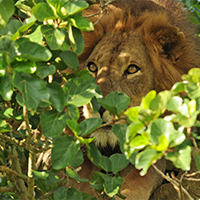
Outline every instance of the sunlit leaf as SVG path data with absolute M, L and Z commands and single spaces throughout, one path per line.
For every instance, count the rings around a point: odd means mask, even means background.
M 4 28 L 6 25 L 10 17 L 13 15 L 15 10 L 14 5 L 14 1 L 6 0 L 1 0 L 0 3 L 0 29 Z
M 38 20 L 43 22 L 45 20 L 52 19 L 56 19 L 57 17 L 56 13 L 54 11 L 50 6 L 49 4 L 41 2 L 42 3 L 39 3 L 35 6 L 32 8 L 33 13 Z

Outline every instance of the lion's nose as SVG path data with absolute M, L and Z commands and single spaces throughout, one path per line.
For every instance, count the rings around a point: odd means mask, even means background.
M 99 110 L 99 115 L 100 113 L 101 118 L 103 118 L 103 113 L 107 110 L 105 108 L 101 106 Z

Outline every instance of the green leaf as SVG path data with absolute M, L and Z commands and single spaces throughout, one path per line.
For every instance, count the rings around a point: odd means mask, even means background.
M 178 168 L 180 168 L 185 171 L 188 171 L 190 169 L 191 157 L 191 147 L 188 145 L 187 145 L 184 144 L 177 148 L 178 149 L 174 152 L 168 152 L 168 154 L 164 157 L 167 159 L 173 162 L 174 166 Z
M 7 73 L 4 75 L 6 76 L 0 77 L 0 93 L 5 101 L 10 101 L 12 97 L 13 93 L 13 89 L 14 89 L 12 84 L 11 81 L 11 76 Z
M 66 14 L 66 12 L 65 8 L 64 8 L 62 3 L 61 0 L 55 0 L 57 1 L 53 0 L 47 0 L 47 2 L 55 11 L 61 18 L 64 18 L 64 14 Z
M 137 136 L 131 140 L 129 144 L 132 150 L 132 151 L 136 149 L 141 149 L 145 147 L 147 145 L 149 145 L 150 141 L 149 143 L 149 138 L 146 137 L 142 135 L 139 135 Z
M 151 109 L 155 111 L 157 110 L 158 114 L 159 115 L 166 110 L 166 104 L 171 97 L 172 96 L 172 92 L 170 91 L 166 91 L 168 90 L 164 91 L 163 91 L 159 93 L 158 94 L 155 98 L 156 99 L 153 99 L 151 103 L 150 108 Z
M 178 82 L 176 83 L 172 86 L 171 91 L 175 92 L 175 94 L 183 92 L 185 89 L 185 84 L 182 82 Z
M 80 55 L 83 51 L 84 47 L 84 39 L 80 30 L 74 27 L 71 27 L 71 30 L 69 27 L 69 39 L 71 43 L 72 48 L 76 54 Z
M 72 163 L 74 156 L 76 156 L 80 148 L 80 143 L 76 142 L 73 137 L 72 137 L 65 135 L 66 136 L 61 136 L 56 139 L 54 143 L 54 147 L 53 147 L 51 156 L 52 160 L 52 167 L 57 170 L 64 168 L 72 164 Z
M 103 186 L 104 180 L 102 177 L 102 173 L 97 171 L 94 171 L 92 172 L 94 175 L 90 177 L 90 184 L 92 188 L 93 188 L 100 193 L 104 190 Z
M 186 91 L 190 99 L 195 99 L 200 97 L 200 88 L 197 84 L 193 83 L 188 83 L 186 86 Z
M 30 16 L 34 15 L 32 14 L 32 10 L 30 6 L 28 5 L 27 4 L 29 3 L 25 4 L 27 3 L 23 0 L 18 0 L 15 4 L 15 5 L 22 13 L 28 15 L 26 16 Z M 20 13 L 19 10 L 18 12 Z
M 14 5 L 14 1 L 12 0 L 1 0 L 0 3 L 0 29 L 4 28 L 5 26 L 6 28 L 6 25 L 11 16 L 13 15 L 15 10 Z
M 26 19 L 21 27 L 19 27 L 19 28 L 15 34 L 11 37 L 11 40 L 15 41 L 20 35 L 21 34 L 28 30 L 29 28 L 33 26 L 36 21 L 35 17 L 33 16 L 29 17 L 31 18 Z
M 156 96 L 156 91 L 153 90 L 151 91 L 144 97 L 142 99 L 140 106 L 142 109 L 149 109 L 150 107 L 150 105 L 152 101 Z
M 28 73 L 32 74 L 35 73 L 36 69 L 37 69 L 36 64 L 34 61 L 27 60 L 29 61 L 15 61 L 12 65 L 14 72 L 21 72 Z
M 78 151 L 78 152 L 74 158 L 73 158 L 71 166 L 74 168 L 78 167 L 79 166 L 83 163 L 84 159 L 83 160 L 83 155 L 82 151 Z
M 139 131 L 145 127 L 145 124 L 139 121 L 138 122 L 134 122 L 129 125 L 126 130 L 126 140 L 129 141 L 133 139 L 138 132 Z
M 81 134 L 79 135 L 84 136 L 85 136 L 91 133 L 99 127 L 103 122 L 104 121 L 100 118 L 89 118 L 91 119 L 86 119 L 81 122 L 80 125 Z
M 68 15 L 72 15 L 85 9 L 90 5 L 84 1 L 68 1 L 66 2 L 65 2 L 64 6 L 66 10 Z
M 1 57 L 4 52 L 8 52 L 8 54 L 11 60 L 16 57 L 19 52 L 18 51 L 16 43 L 14 41 L 10 40 L 9 39 L 5 37 L 1 37 L 0 40 L 0 55 Z
M 65 40 L 65 35 L 62 31 L 57 28 L 55 29 L 53 26 L 49 25 L 43 25 L 41 28 L 41 30 L 44 35 L 47 42 L 47 43 L 51 49 L 51 50 L 55 50 L 60 49 L 63 44 Z
M 101 155 L 101 154 L 98 149 L 94 144 L 90 144 L 88 145 L 87 146 L 87 153 L 88 157 L 91 161 L 93 163 L 100 168 L 108 172 L 111 172 L 111 162 L 108 157 Z
M 119 176 L 118 177 L 114 176 L 116 177 L 111 177 L 107 174 L 102 174 L 102 178 L 104 179 L 104 184 L 103 182 L 104 189 L 106 193 L 109 197 L 112 197 L 118 193 L 120 189 L 121 185 L 124 181 L 124 179 L 123 178 Z
M 33 171 L 33 176 L 37 186 L 37 188 L 41 190 L 41 191 L 45 193 L 49 191 L 50 191 L 56 187 L 58 187 L 58 183 L 60 183 L 61 182 L 57 176 L 58 175 L 56 175 L 51 171 Z
M 172 118 L 172 121 L 175 122 L 179 123 L 180 125 L 186 127 L 190 127 L 194 126 L 194 125 L 196 121 L 197 116 L 199 112 L 198 111 L 194 113 L 191 115 L 189 115 L 185 116 L 187 115 L 178 114 Z
M 29 110 L 38 108 L 37 107 L 40 102 L 48 100 L 49 96 L 49 93 L 44 82 L 37 77 L 36 76 L 24 73 L 18 73 L 18 72 L 13 75 L 12 80 L 14 86 L 19 89 L 22 95 L 23 103 Z
M 140 170 L 141 168 L 142 170 L 140 171 L 140 175 L 143 176 L 145 175 L 148 169 L 155 160 L 160 159 L 163 155 L 162 153 L 158 153 L 155 149 L 147 149 L 137 154 L 135 162 L 135 167 Z
M 11 36 L 15 33 L 16 33 L 19 28 L 20 28 L 22 24 L 19 20 L 15 19 L 10 19 L 7 24 L 6 27 L 0 30 L 0 35 L 11 35 Z
M 111 160 L 112 166 L 111 171 L 115 174 L 116 174 L 123 169 L 129 164 L 129 162 L 126 158 L 124 154 L 120 154 L 116 153 L 112 155 L 109 157 L 110 162 Z
M 38 4 L 32 8 L 33 13 L 37 19 L 39 21 L 43 22 L 45 20 L 52 19 L 56 19 L 58 17 L 54 11 L 49 4 L 41 2 L 41 3 Z
M 55 73 L 56 71 L 56 67 L 53 65 L 46 65 L 42 63 L 36 63 L 37 67 L 37 69 L 36 73 L 39 77 L 43 79 L 50 75 Z
M 66 107 L 68 113 L 71 118 L 72 119 L 76 121 L 79 119 L 79 110 L 75 105 L 71 104 L 67 104 Z
M 81 132 L 79 125 L 75 120 L 67 119 L 66 123 L 67 125 L 72 131 L 77 138 L 78 134 L 79 136 Z
M 0 118 L 0 132 L 2 133 L 12 131 L 8 124 L 5 120 L 1 120 Z M 2 117 L 2 116 L 1 115 L 1 117 Z
M 57 82 L 54 82 L 47 84 L 47 87 L 50 94 L 50 101 L 55 109 L 59 112 L 62 112 L 64 108 L 65 104 L 65 99 L 64 92 L 61 87 L 60 84 L 56 83 Z
M 152 109 L 143 109 L 139 111 L 138 118 L 139 120 L 145 123 L 145 122 L 149 122 L 152 121 L 152 120 L 157 118 L 158 116 L 159 118 L 160 113 L 158 112 L 157 114 L 156 112 L 151 110 Z
M 108 157 L 101 155 L 101 154 L 97 148 L 92 144 L 91 144 L 87 146 L 88 152 L 88 157 L 95 165 L 104 170 L 108 172 L 114 172 L 112 173 L 116 174 L 123 169 L 129 164 L 129 162 L 126 158 L 124 154 L 114 154 L 108 158 Z
M 163 151 L 167 150 L 168 146 L 169 146 L 169 142 L 167 137 L 165 135 L 161 135 L 159 138 L 159 142 L 158 140 L 159 143 L 157 147 L 156 148 L 157 151 Z
M 195 83 L 199 83 L 200 81 L 200 72 L 199 68 L 193 68 L 189 70 L 188 74 L 182 76 L 182 79 L 185 80 Z
M 157 119 L 151 122 L 150 127 L 149 125 L 148 129 L 150 133 L 151 139 L 155 144 L 159 144 L 159 138 L 161 135 L 165 135 L 166 138 L 169 139 L 169 137 L 172 131 L 174 131 L 174 128 L 172 123 L 170 122 L 164 121 L 166 120 L 159 118 L 161 119 Z
M 29 34 L 24 37 L 29 38 L 30 41 L 36 43 L 41 44 L 39 45 L 43 44 L 43 36 L 41 30 L 41 26 L 38 26 L 35 31 L 30 34 Z
M 78 190 L 72 187 L 73 188 L 68 188 L 67 191 L 67 199 L 65 200 L 83 200 L 82 195 L 82 193 Z
M 133 121 L 138 121 L 138 117 L 139 111 L 142 109 L 138 106 L 136 107 L 132 107 L 128 109 L 125 113 L 125 115 L 127 115 L 130 121 L 135 122 Z
M 125 110 L 129 105 L 130 101 L 130 98 L 126 95 L 124 93 L 118 92 L 112 92 L 105 97 L 107 98 L 104 98 L 98 99 L 98 101 L 105 109 L 110 111 L 113 114 L 120 116 L 121 112 Z
M 51 58 L 52 54 L 51 53 L 47 48 L 40 45 L 32 42 L 26 39 L 22 39 L 24 38 L 21 39 L 16 42 L 19 44 L 18 52 L 19 50 L 18 56 L 19 54 L 19 58 L 26 59 L 30 59 L 34 61 L 47 61 Z
M 85 18 L 85 17 L 82 16 L 82 13 L 78 13 L 74 15 L 70 18 L 70 20 L 73 26 L 81 30 L 82 31 L 93 31 L 94 29 L 93 23 Z
M 196 154 L 194 155 L 195 163 L 196 165 L 198 170 L 200 171 L 200 155 Z
M 114 124 L 116 125 L 112 126 L 112 130 L 114 134 L 118 137 L 120 145 L 120 150 L 121 148 L 122 153 L 124 153 L 124 148 L 125 138 L 125 134 L 127 126 L 126 125 Z
M 175 113 L 181 113 L 185 115 L 189 114 L 188 113 L 188 107 L 187 105 L 183 103 L 183 99 L 181 97 L 175 96 L 170 99 L 169 100 L 166 105 L 166 108 L 170 111 L 174 112 Z
M 183 142 L 186 138 L 185 134 L 179 131 L 175 130 L 170 133 L 169 142 L 169 147 L 172 148 L 177 146 L 181 144 L 182 142 L 183 144 Z
M 72 104 L 78 107 L 88 104 L 95 95 L 97 95 L 96 91 L 95 91 L 98 86 L 96 85 L 95 81 L 91 76 L 91 79 L 85 80 L 81 78 L 77 77 L 78 78 L 75 78 L 68 80 L 63 89 L 66 94 L 66 99 L 67 103 Z
M 72 51 L 64 51 L 60 53 L 60 56 L 66 65 L 75 73 L 77 73 L 77 71 L 79 67 L 79 63 L 77 55 Z
M 69 177 L 81 182 L 86 183 L 88 182 L 88 179 L 85 178 L 81 178 L 77 173 L 75 173 L 72 169 L 68 168 L 66 170 L 66 176 L 70 176 Z
M 55 191 L 53 195 L 54 197 L 54 199 L 58 199 L 67 200 L 67 191 L 65 186 L 61 186 L 63 187 L 60 187 Z
M 66 121 L 69 117 L 66 112 L 60 113 L 54 110 L 49 110 L 51 111 L 47 111 L 40 116 L 42 129 L 43 134 L 47 137 L 55 137 L 60 135 L 64 130 L 66 126 Z

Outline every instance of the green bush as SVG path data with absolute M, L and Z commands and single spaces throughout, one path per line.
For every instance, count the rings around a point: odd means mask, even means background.
M 200 111 L 200 69 L 192 69 L 188 74 L 183 76 L 183 81 L 175 84 L 170 91 L 165 91 L 158 93 L 151 91 L 143 98 L 140 106 L 127 109 L 130 101 L 128 96 L 119 92 L 110 93 L 106 98 L 102 97 L 99 87 L 94 80 L 86 70 L 78 71 L 79 64 L 77 55 L 82 53 L 84 46 L 84 42 L 81 31 L 91 31 L 95 28 L 90 21 L 82 16 L 82 11 L 89 6 L 85 1 L 51 0 L 20 0 L 16 1 L 0 0 L 0 7 L 0 135 L 0 199 L 42 199 L 46 198 L 53 199 L 96 199 L 90 195 L 79 191 L 74 188 L 67 187 L 68 182 L 58 178 L 59 171 L 66 169 L 65 176 L 83 183 L 88 183 L 99 192 L 103 191 L 109 196 L 120 195 L 119 190 L 123 181 L 118 172 L 126 167 L 130 163 L 135 164 L 137 169 L 142 169 L 141 175 L 145 174 L 148 168 L 157 160 L 164 156 L 168 160 L 172 161 L 175 167 L 185 170 L 190 170 L 191 155 L 193 155 L 200 170 L 200 165 L 197 145 L 195 139 L 199 136 L 192 131 L 191 127 L 199 127 L 198 115 Z M 91 142 L 94 138 L 84 138 L 102 125 L 102 120 L 98 118 L 86 119 L 79 123 L 79 107 L 92 102 L 95 112 L 101 105 L 111 112 L 116 120 L 125 115 L 127 119 L 127 125 L 116 124 L 111 128 L 119 140 L 122 154 L 115 154 L 110 157 L 103 156 Z M 95 172 L 90 181 L 79 177 L 72 169 L 80 166 L 83 160 L 82 146 L 86 147 L 89 159 L 97 166 L 106 172 L 113 172 L 113 177 L 107 173 Z M 51 158 L 52 168 L 40 170 L 40 157 L 52 149 Z M 73 132 L 74 136 L 66 135 L 66 126 Z M 62 72 L 68 68 L 74 72 L 70 74 Z M 186 94 L 183 98 L 180 94 Z

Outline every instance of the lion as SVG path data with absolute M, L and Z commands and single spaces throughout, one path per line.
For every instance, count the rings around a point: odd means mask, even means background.
M 81 69 L 87 69 L 96 80 L 102 91 L 104 97 L 111 92 L 119 91 L 128 95 L 131 101 L 130 106 L 138 106 L 143 98 L 149 91 L 154 90 L 158 92 L 169 89 L 177 82 L 181 80 L 181 76 L 187 73 L 191 68 L 200 67 L 200 51 L 199 38 L 195 35 L 196 30 L 188 19 L 187 12 L 183 9 L 182 5 L 179 1 L 171 0 L 116 0 L 107 6 L 107 11 L 100 20 L 100 14 L 91 17 L 92 22 L 97 22 L 94 32 L 84 32 L 85 47 L 83 52 L 79 57 Z M 151 166 L 145 176 L 140 176 L 139 171 L 130 165 L 121 171 L 121 175 L 125 180 L 120 190 L 122 195 L 126 196 L 126 200 L 138 199 L 147 200 L 162 182 L 162 178 Z M 120 152 L 119 148 L 118 139 L 112 132 L 110 126 L 105 129 L 99 129 L 91 134 L 91 137 L 95 137 L 94 143 L 100 150 L 103 155 L 109 156 L 116 152 Z M 108 112 L 102 107 L 99 112 L 94 114 L 90 105 L 85 105 L 83 111 L 85 118 L 100 117 L 104 120 L 104 123 L 109 123 L 112 119 Z M 95 166 L 86 158 L 79 173 L 81 177 L 89 178 L 93 170 L 100 170 Z M 71 185 L 84 192 L 90 193 L 95 196 L 95 192 L 86 184 L 78 184 L 72 183 Z M 84 12 L 85 16 L 97 13 L 100 9 L 100 5 L 94 5 Z M 165 160 L 162 159 L 157 162 L 157 166 L 161 171 L 165 172 Z M 115 199 L 121 199 L 116 196 Z

